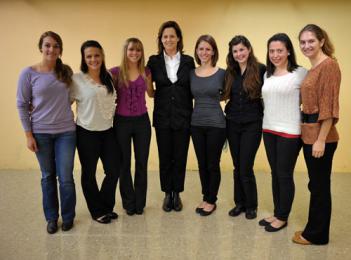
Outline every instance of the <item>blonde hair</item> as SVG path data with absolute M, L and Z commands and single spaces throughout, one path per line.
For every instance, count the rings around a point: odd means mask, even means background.
M 127 56 L 127 52 L 129 44 L 132 44 L 132 47 L 136 48 L 136 49 L 141 51 L 141 57 L 138 63 L 138 69 L 141 75 L 146 82 L 145 63 L 144 50 L 142 42 L 139 39 L 135 38 L 128 38 L 125 42 L 123 48 L 123 58 L 121 62 L 120 67 L 118 78 L 118 87 L 124 86 L 128 87 L 130 78 L 129 77 L 128 60 Z

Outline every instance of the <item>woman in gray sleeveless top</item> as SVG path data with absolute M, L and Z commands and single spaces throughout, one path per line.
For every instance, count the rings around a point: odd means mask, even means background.
M 200 66 L 191 72 L 190 77 L 191 90 L 195 100 L 195 106 L 192 114 L 191 125 L 191 133 L 195 151 L 197 156 L 200 178 L 202 187 L 203 199 L 196 209 L 196 212 L 203 216 L 209 216 L 216 208 L 216 201 L 221 178 L 220 167 L 220 159 L 223 145 L 226 137 L 225 133 L 226 125 L 224 114 L 220 104 L 224 81 L 225 71 L 215 66 L 218 59 L 218 51 L 216 43 L 212 36 L 208 35 L 203 35 L 197 40 L 195 48 L 195 60 Z

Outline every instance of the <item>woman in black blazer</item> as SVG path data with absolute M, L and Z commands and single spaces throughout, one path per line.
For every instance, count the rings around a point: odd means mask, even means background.
M 190 125 L 192 109 L 193 109 L 189 77 L 190 71 L 195 68 L 194 61 L 192 57 L 183 54 L 183 41 L 181 29 L 175 21 L 167 21 L 161 25 L 158 35 L 158 54 L 150 56 L 147 66 L 150 68 L 153 80 L 156 88 L 154 99 L 153 124 L 155 128 L 159 155 L 159 162 L 161 189 L 165 194 L 163 205 L 163 210 L 167 212 L 173 210 L 178 211 L 182 210 L 182 203 L 179 195 L 184 189 L 184 185 L 187 157 L 190 138 Z

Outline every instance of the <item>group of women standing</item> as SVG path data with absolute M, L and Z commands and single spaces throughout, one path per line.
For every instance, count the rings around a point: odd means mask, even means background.
M 297 64 L 294 49 L 288 35 L 281 33 L 275 34 L 268 41 L 266 66 L 258 62 L 250 42 L 244 35 L 235 36 L 229 43 L 226 71 L 216 66 L 219 55 L 215 39 L 209 35 L 200 36 L 195 45 L 194 55 L 197 68 L 192 57 L 184 54 L 182 32 L 177 22 L 169 21 L 161 25 L 158 35 L 158 54 L 150 57 L 146 67 L 143 46 L 140 40 L 133 38 L 127 39 L 123 48 L 123 56 L 120 66 L 106 70 L 103 47 L 96 41 L 85 41 L 81 47 L 81 72 L 73 75 L 72 70 L 61 62 L 62 40 L 55 32 L 46 32 L 40 37 L 39 48 L 43 55 L 42 62 L 22 70 L 18 86 L 17 104 L 27 139 L 27 148 L 36 153 L 42 173 L 43 206 L 49 234 L 58 230 L 58 204 L 56 175 L 59 181 L 62 223 L 62 231 L 72 229 L 75 215 L 75 188 L 72 174 L 75 149 L 76 145 L 82 168 L 81 181 L 84 195 L 92 218 L 99 223 L 106 224 L 119 217 L 114 211 L 116 185 L 119 177 L 123 207 L 128 215 L 142 214 L 146 204 L 147 182 L 147 168 L 151 135 L 151 128 L 144 94 L 154 98 L 153 124 L 155 128 L 159 159 L 161 189 L 165 194 L 162 207 L 164 211 L 181 211 L 183 206 L 180 194 L 184 189 L 184 185 L 188 148 L 191 135 L 198 162 L 203 198 L 195 210 L 200 216 L 208 216 L 216 210 L 216 201 L 221 179 L 220 159 L 224 142 L 228 139 L 234 166 L 234 197 L 235 207 L 228 212 L 233 218 L 244 212 L 247 219 L 255 219 L 257 215 L 257 187 L 253 169 L 256 153 L 261 141 L 262 131 L 268 161 L 271 168 L 274 211 L 272 215 L 260 220 L 259 224 L 268 232 L 276 232 L 287 226 L 294 197 L 293 171 L 302 145 L 310 181 L 308 186 L 311 193 L 309 219 L 304 231 L 296 232 L 292 241 L 301 244 L 327 244 L 329 240 L 331 205 L 330 181 L 333 155 L 337 146 L 338 136 L 335 126 L 338 120 L 338 97 L 341 77 L 338 65 L 333 55 L 334 49 L 325 31 L 316 25 L 311 24 L 304 27 L 299 34 L 300 51 L 310 60 L 312 68 L 308 71 Z M 96 179 L 96 168 L 99 157 L 102 161 L 105 177 L 99 190 Z M 134 146 L 135 164 L 134 184 L 131 173 L 131 142 Z M 76 102 L 77 110 L 76 128 L 74 124 L 71 102 Z M 227 101 L 224 115 L 220 101 Z

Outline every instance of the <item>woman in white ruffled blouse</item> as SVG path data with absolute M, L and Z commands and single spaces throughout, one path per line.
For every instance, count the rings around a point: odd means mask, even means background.
M 119 216 L 113 210 L 115 203 L 115 195 L 116 187 L 119 175 L 119 153 L 118 148 L 112 128 L 115 109 L 115 104 L 116 94 L 111 76 L 106 69 L 103 50 L 101 46 L 98 42 L 89 40 L 83 43 L 81 47 L 81 72 L 74 74 L 71 95 L 71 100 L 76 101 L 77 113 L 77 147 L 82 170 L 81 180 L 83 192 L 90 212 L 93 219 L 102 224 L 110 223 L 111 219 L 115 219 Z M 100 190 L 96 180 L 96 169 L 99 157 L 102 163 L 105 175 Z

